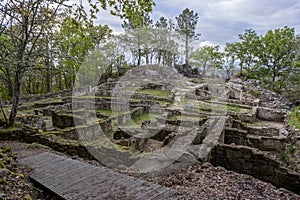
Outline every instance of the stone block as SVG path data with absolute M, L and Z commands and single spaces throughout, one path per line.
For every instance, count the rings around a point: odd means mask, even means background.
M 261 168 L 261 172 L 262 176 L 273 176 L 274 174 L 274 168 L 271 166 L 267 165 L 263 165 Z

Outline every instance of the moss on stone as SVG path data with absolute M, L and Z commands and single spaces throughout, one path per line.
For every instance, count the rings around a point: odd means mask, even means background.
M 170 91 L 168 90 L 151 90 L 147 89 L 149 90 L 140 90 L 140 92 L 145 94 L 149 94 L 156 97 L 166 98 L 170 95 Z

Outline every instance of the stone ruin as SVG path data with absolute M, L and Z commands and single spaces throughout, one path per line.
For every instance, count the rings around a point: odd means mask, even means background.
M 148 175 L 170 173 L 193 164 L 209 162 L 216 166 L 222 166 L 230 170 L 251 175 L 257 178 L 271 183 L 278 187 L 283 187 L 299 194 L 300 182 L 300 158 L 299 154 L 289 156 L 287 149 L 300 147 L 300 133 L 287 125 L 286 111 L 280 108 L 268 107 L 266 103 L 245 89 L 242 81 L 219 82 L 211 79 L 186 78 L 182 77 L 175 87 L 157 82 L 138 84 L 122 83 L 124 87 L 120 87 L 116 96 L 115 92 L 119 82 L 109 81 L 94 88 L 94 93 L 87 92 L 79 95 L 57 97 L 36 101 L 29 101 L 20 107 L 19 121 L 27 124 L 23 131 L 22 136 L 17 136 L 28 142 L 36 141 L 69 154 L 98 159 L 103 164 L 109 167 L 138 172 Z

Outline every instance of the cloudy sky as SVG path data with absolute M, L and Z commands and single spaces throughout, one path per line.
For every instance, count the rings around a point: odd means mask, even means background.
M 184 1 L 180 0 L 156 0 L 156 5 L 152 14 L 152 18 L 155 20 L 162 16 L 173 19 L 181 13 L 186 8 L 191 9 L 198 13 L 199 19 L 197 29 L 201 35 L 200 44 L 214 44 L 223 45 L 227 42 L 232 42 L 237 40 L 238 34 L 243 33 L 245 29 L 251 28 L 259 34 L 263 34 L 270 29 L 281 28 L 285 26 L 294 27 L 298 34 L 300 31 L 300 0 L 188 0 Z M 100 24 L 107 24 L 116 32 L 122 32 L 121 21 L 116 17 L 114 17 L 105 12 L 102 12 L 99 17 Z

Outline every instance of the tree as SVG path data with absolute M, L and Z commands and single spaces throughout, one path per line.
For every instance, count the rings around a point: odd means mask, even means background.
M 204 76 L 206 72 L 207 67 L 211 64 L 212 60 L 212 53 L 214 49 L 214 47 L 210 46 L 203 46 L 202 48 L 198 49 L 190 54 L 191 64 L 198 67 L 202 68 L 202 76 Z
M 122 27 L 124 28 L 126 35 L 123 41 L 129 46 L 131 47 L 131 52 L 137 59 L 137 65 L 140 66 L 142 60 L 142 56 L 145 56 L 146 60 L 146 63 L 149 64 L 149 58 L 150 48 L 151 44 L 153 44 L 152 38 L 153 38 L 152 26 L 153 22 L 150 17 L 148 13 L 144 13 L 144 16 L 138 21 L 132 19 L 126 20 L 123 22 Z
M 226 79 L 228 80 L 230 79 L 232 75 L 232 71 L 234 70 L 235 65 L 234 65 L 237 58 L 235 49 L 235 45 L 228 43 L 227 42 L 225 49 L 224 55 L 224 59 L 223 68 L 225 69 L 226 73 Z
M 236 56 L 239 61 L 240 69 L 240 73 L 242 76 L 243 72 L 243 68 L 245 68 L 250 75 L 251 71 L 254 66 L 258 63 L 258 55 L 259 51 L 264 51 L 261 47 L 260 39 L 259 37 L 254 30 L 250 29 L 246 29 L 244 33 L 243 34 L 239 34 L 239 39 L 240 41 L 231 45 L 231 52 L 234 51 Z
M 209 67 L 213 69 L 213 75 L 215 75 L 215 71 L 217 67 L 218 69 L 222 68 L 222 66 L 223 60 L 222 62 L 223 55 L 219 50 L 219 46 L 203 46 L 202 48 L 198 49 L 190 54 L 191 59 L 191 63 L 196 66 L 201 67 L 202 67 L 202 75 L 203 77 L 206 73 L 208 67 L 209 69 Z
M 185 64 L 188 65 L 189 59 L 189 48 L 190 40 L 195 40 L 199 39 L 200 36 L 201 35 L 196 33 L 196 28 L 198 20 L 198 14 L 193 11 L 186 8 L 177 18 L 176 16 L 177 24 L 176 31 L 184 36 L 185 46 Z
M 13 77 L 12 75 L 13 71 L 10 67 L 10 62 L 12 59 L 12 55 L 10 51 L 13 51 L 14 49 L 12 41 L 11 41 L 9 36 L 2 34 L 0 37 L 0 52 L 1 50 L 0 58 L 1 62 L 0 63 L 0 78 L 1 82 L 5 85 L 7 89 L 7 93 L 9 97 L 12 97 L 13 93 Z M 4 95 L 5 94 L 1 94 L 2 98 Z
M 120 18 L 132 23 L 135 24 L 136 28 L 141 27 L 144 23 L 145 16 L 147 13 L 151 13 L 152 11 L 153 6 L 155 6 L 155 2 L 152 0 L 98 0 L 100 3 L 102 8 L 105 10 L 109 7 L 112 8 L 109 12 L 113 15 L 119 16 Z
M 94 25 L 88 21 L 80 21 L 72 16 L 67 16 L 63 21 L 58 32 L 56 33 L 57 37 L 55 43 L 55 47 L 59 52 L 58 62 L 60 70 L 64 80 L 66 89 L 72 89 L 74 85 L 76 73 L 78 72 L 79 68 L 83 62 L 90 51 L 95 48 L 100 41 L 105 39 L 111 32 L 108 26 Z
M 0 17 L 1 15 L 0 23 L 0 36 L 8 39 L 8 43 L 1 42 L 1 48 L 5 49 L 6 52 L 9 52 L 9 56 L 2 61 L 7 64 L 6 68 L 9 68 L 9 72 L 12 76 L 12 107 L 9 119 L 9 126 L 14 126 L 16 118 L 19 101 L 22 85 L 22 79 L 25 72 L 31 69 L 33 69 L 38 61 L 39 54 L 37 45 L 43 34 L 54 19 L 57 13 L 63 4 L 63 1 L 43 0 L 28 0 L 24 1 L 18 0 L 9 0 L 0 2 Z
M 12 97 L 12 107 L 9 119 L 9 125 L 14 126 L 20 97 L 25 73 L 29 75 L 26 82 L 35 80 L 34 87 L 39 86 L 37 79 L 43 77 L 47 80 L 52 79 L 52 75 L 40 73 L 36 73 L 36 70 L 46 69 L 45 72 L 50 68 L 52 73 L 53 62 L 50 57 L 49 43 L 53 38 L 47 37 L 51 30 L 59 30 L 59 26 L 52 26 L 57 23 L 56 18 L 63 15 L 62 9 L 69 7 L 63 4 L 70 0 L 5 0 L 0 2 L 0 45 L 1 53 L 4 52 L 0 57 L 0 78 L 8 87 Z M 132 1 L 128 0 L 104 0 L 92 1 L 88 0 L 89 12 L 86 12 L 82 4 L 74 7 L 78 15 L 79 28 L 82 21 L 87 22 L 91 19 L 95 19 L 100 8 L 110 10 L 111 14 L 121 17 L 123 19 L 129 19 L 138 24 L 141 23 L 140 16 L 144 16 L 144 13 L 151 12 L 152 8 L 155 4 L 152 0 L 136 0 Z M 68 55 L 76 57 L 69 60 L 76 60 L 77 55 L 73 54 Z M 64 79 L 71 79 L 68 84 L 71 85 L 74 77 Z M 85 39 L 83 31 L 79 35 Z M 75 44 L 74 53 L 79 45 Z M 50 90 L 51 84 L 49 84 L 46 91 Z M 91 14 L 89 19 L 86 13 Z M 31 92 L 30 88 L 26 91 Z
M 168 21 L 166 18 L 162 17 L 156 22 L 155 27 L 156 31 L 155 32 L 156 48 L 155 47 L 157 54 L 157 60 L 158 64 L 160 64 L 166 49 L 165 50 L 164 46 L 167 42 L 167 37 L 168 25 Z
M 163 17 L 161 17 L 156 23 L 154 27 L 155 28 L 154 33 L 154 48 L 156 53 L 157 63 L 158 64 L 169 65 L 170 67 L 173 63 L 175 66 L 175 58 L 178 51 L 178 47 L 179 45 L 176 39 L 178 37 L 174 31 L 174 24 L 171 19 L 167 19 Z
M 212 52 L 212 56 L 211 54 L 212 59 L 213 75 L 214 77 L 216 74 L 216 69 L 222 69 L 223 67 L 224 59 L 223 61 L 224 53 L 222 52 L 220 52 L 220 46 L 215 46 Z
M 266 35 L 261 37 L 261 42 L 263 47 L 263 51 L 260 51 L 259 57 L 262 65 L 266 67 L 269 71 L 273 82 L 282 75 L 284 71 L 288 71 L 291 67 L 293 63 L 295 56 L 294 45 L 295 37 L 294 28 L 285 27 L 280 29 L 271 30 L 266 33 Z

